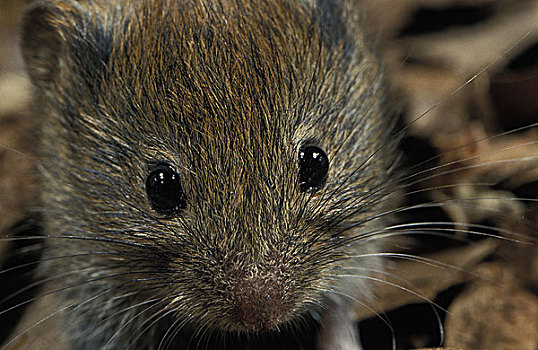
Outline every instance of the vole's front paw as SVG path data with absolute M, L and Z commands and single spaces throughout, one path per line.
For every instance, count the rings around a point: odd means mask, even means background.
M 337 305 L 323 316 L 320 332 L 318 336 L 318 350 L 363 350 L 360 344 L 358 328 L 356 323 L 352 316 L 349 313 L 346 305 Z

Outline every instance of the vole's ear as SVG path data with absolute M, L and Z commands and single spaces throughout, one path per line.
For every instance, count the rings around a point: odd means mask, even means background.
M 67 0 L 41 0 L 32 4 L 26 11 L 23 18 L 21 37 L 23 54 L 30 77 L 35 84 L 41 87 L 48 87 L 57 77 L 63 68 L 72 71 L 77 68 L 85 71 L 79 72 L 83 77 L 95 72 L 97 66 L 102 66 L 103 61 L 107 61 L 111 46 L 111 40 L 105 29 L 106 25 L 89 9 L 84 8 L 79 2 Z
M 58 66 L 58 61 L 59 55 L 62 50 L 62 32 L 61 13 L 50 2 L 39 1 L 31 5 L 26 11 L 23 18 L 21 38 L 22 50 L 31 79 L 38 85 L 52 81 Z

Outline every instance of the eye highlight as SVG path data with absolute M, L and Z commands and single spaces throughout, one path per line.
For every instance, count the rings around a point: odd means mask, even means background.
M 185 207 L 185 197 L 182 188 L 179 175 L 170 164 L 159 164 L 152 169 L 146 180 L 145 189 L 152 208 L 161 214 L 168 215 L 175 214 Z
M 299 182 L 300 190 L 303 192 L 310 190 L 316 191 L 320 189 L 324 184 L 327 178 L 329 167 L 329 159 L 323 150 L 316 146 L 311 145 L 301 146 L 299 153 Z

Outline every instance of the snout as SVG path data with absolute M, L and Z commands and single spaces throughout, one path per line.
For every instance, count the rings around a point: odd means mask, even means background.
M 274 330 L 286 319 L 289 312 L 288 305 L 282 279 L 272 274 L 268 274 L 265 276 L 254 276 L 244 277 L 234 281 L 228 290 L 228 296 L 232 306 L 232 317 L 240 329 L 256 332 L 267 330 Z

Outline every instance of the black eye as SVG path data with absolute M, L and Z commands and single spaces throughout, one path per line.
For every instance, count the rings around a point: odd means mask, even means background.
M 181 185 L 179 176 L 169 164 L 161 164 L 153 168 L 146 180 L 146 192 L 153 209 L 163 214 L 167 214 L 167 215 L 176 213 L 185 206 L 185 200 L 183 191 Z
M 327 156 L 323 150 L 315 146 L 302 146 L 299 151 L 299 181 L 300 189 L 303 193 L 308 190 L 317 190 L 321 188 L 326 180 L 329 168 L 329 161 Z

